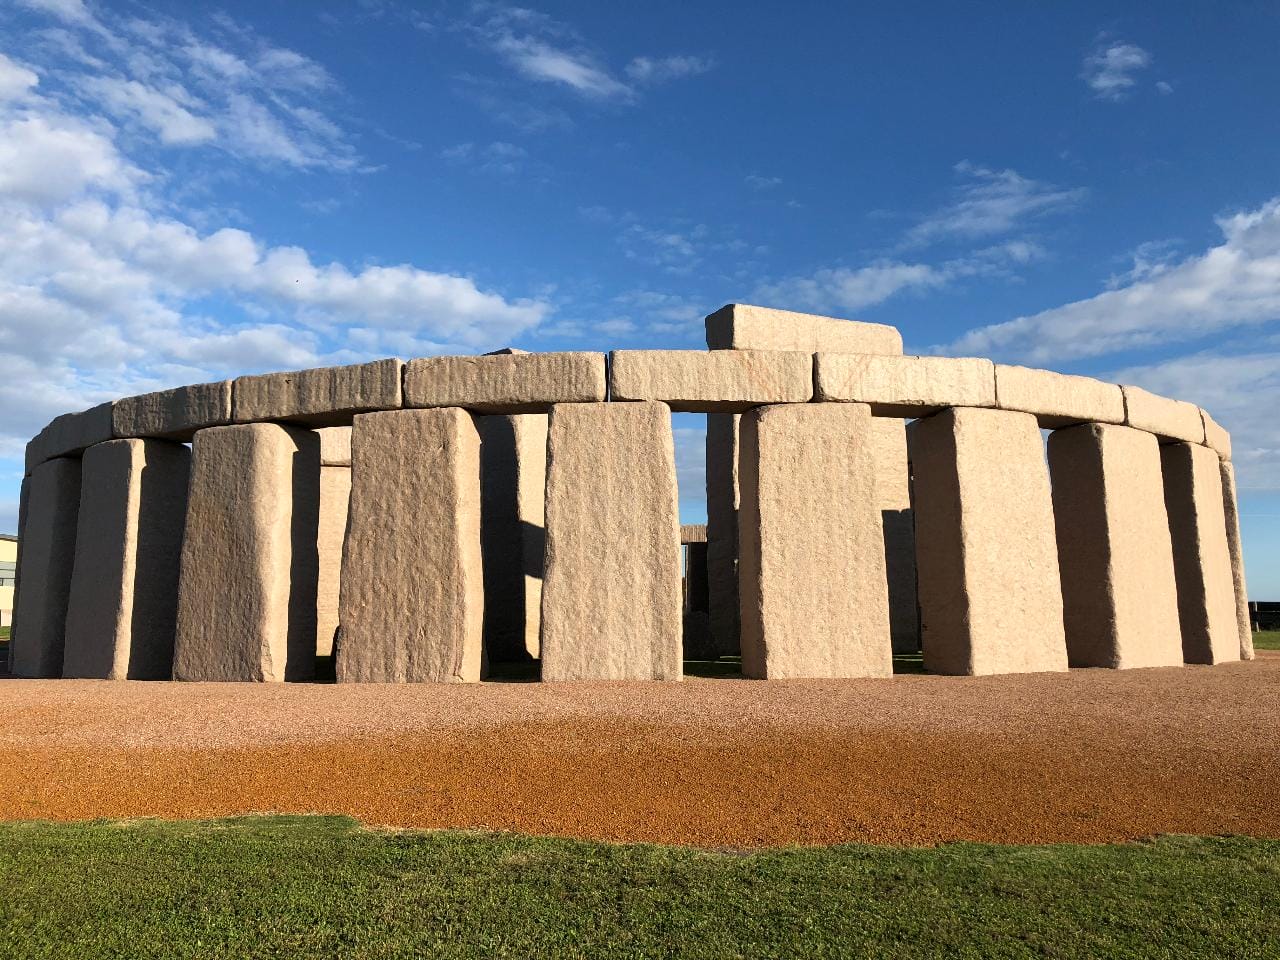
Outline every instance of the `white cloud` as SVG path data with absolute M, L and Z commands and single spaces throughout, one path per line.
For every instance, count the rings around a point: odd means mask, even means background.
M 778 177 L 768 177 L 755 174 L 748 174 L 744 179 L 745 184 L 757 190 L 764 190 L 773 188 L 782 184 L 783 180 Z
M 517 145 L 501 141 L 496 141 L 482 147 L 469 142 L 453 145 L 440 153 L 441 158 L 451 163 L 484 173 L 508 176 L 517 173 L 528 153 Z
M 4 55 L 0 53 L 0 101 L 15 100 L 25 95 L 38 84 L 38 77 L 36 73 L 22 66 Z
M 181 101 L 198 106 L 198 102 L 179 87 L 166 91 L 146 86 L 136 81 L 105 77 L 93 77 L 85 80 L 82 87 L 87 94 L 96 99 L 115 117 L 124 119 L 135 118 L 145 127 L 157 134 L 161 142 L 168 145 L 191 145 L 213 140 L 217 134 L 213 123 L 190 112 Z
M 1147 51 L 1133 44 L 1108 42 L 1103 38 L 1084 60 L 1081 76 L 1097 98 L 1116 101 L 1125 98 L 1136 83 L 1135 74 L 1151 65 L 1152 59 Z
M 714 69 L 714 61 L 706 57 L 686 55 L 675 55 L 664 57 L 637 57 L 628 63 L 625 72 L 634 82 L 644 84 L 655 84 L 702 74 Z
M 1026 177 L 1011 169 L 996 170 L 962 161 L 953 168 L 965 181 L 957 188 L 955 201 L 930 214 L 906 233 L 904 247 L 921 246 L 948 239 L 970 239 L 1010 232 L 1020 227 L 1028 220 L 1067 210 L 1079 203 L 1088 194 L 1084 188 L 1064 188 Z
M 580 94 L 596 99 L 627 98 L 632 94 L 631 88 L 614 77 L 585 54 L 558 49 L 547 43 L 531 37 L 504 36 L 495 42 L 494 47 L 506 57 L 517 70 L 532 79 L 563 84 Z
M 961 353 L 994 354 L 1039 362 L 1098 356 L 1125 350 L 1188 341 L 1236 327 L 1260 324 L 1280 319 L 1280 200 L 1277 196 L 1259 208 L 1218 219 L 1224 240 L 1219 245 L 1176 263 L 1163 262 L 1143 268 L 1127 282 L 1092 297 L 969 332 L 948 348 Z
M 0 127 L 0 196 L 8 196 L 35 203 L 49 204 L 67 200 L 89 187 L 119 193 L 128 192 L 146 176 L 119 154 L 111 140 L 100 131 L 75 118 L 55 115 L 18 114 Z

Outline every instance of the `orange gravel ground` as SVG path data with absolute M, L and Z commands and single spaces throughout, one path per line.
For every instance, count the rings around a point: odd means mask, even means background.
M 756 682 L 707 678 L 665 683 L 331 686 L 0 680 L 0 819 L 205 817 L 264 811 L 346 813 L 372 824 L 432 828 L 485 828 L 600 839 L 738 847 L 845 842 L 928 844 L 953 840 L 1009 842 L 1115 841 L 1168 832 L 1280 837 L 1280 653 L 1261 653 L 1255 662 L 1216 666 L 976 678 L 901 676 L 886 680 Z

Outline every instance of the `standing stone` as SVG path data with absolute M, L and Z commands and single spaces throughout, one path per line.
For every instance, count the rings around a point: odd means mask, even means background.
M 364 414 L 354 418 L 352 434 L 352 484 L 348 530 L 343 557 L 336 673 L 338 682 L 475 682 L 482 673 L 483 592 L 481 546 L 480 437 L 472 416 L 457 407 Z
M 899 419 L 872 417 L 870 442 L 876 477 L 876 501 L 881 512 L 893 653 L 914 653 L 920 650 L 920 641 L 916 573 L 914 520 L 911 510 L 909 469 L 905 422 Z
M 542 602 L 542 679 L 547 680 L 608 680 L 677 679 L 681 677 L 681 605 L 680 540 L 673 437 L 669 407 L 657 402 L 555 405 L 550 414 L 546 498 L 546 560 Z
M 1240 532 L 1238 502 L 1233 465 L 1229 460 L 1220 460 L 1220 468 L 1223 490 L 1223 500 L 1228 546 L 1230 554 L 1240 637 L 1240 656 L 1242 660 L 1250 660 L 1255 658 L 1251 623 L 1248 608 L 1247 585 L 1244 568 L 1242 543 Z
M 872 428 L 869 408 L 859 404 L 798 404 L 762 407 L 742 416 L 740 440 L 740 584 L 742 608 L 742 670 L 745 677 L 764 679 L 887 676 L 892 674 L 892 648 L 881 514 L 878 508 L 876 471 L 871 442 Z
M 527 662 L 538 659 L 544 535 L 544 501 L 546 466 L 547 416 L 538 414 L 481 416 L 477 420 L 481 441 L 482 542 L 484 578 L 484 644 L 491 662 Z
M 30 476 L 23 478 L 20 487 L 17 535 L 18 539 L 15 568 L 13 607 L 14 613 L 11 620 L 9 641 L 5 668 L 10 674 L 14 674 L 14 652 L 18 642 L 17 631 L 18 624 L 16 614 L 20 601 L 23 560 L 23 544 L 29 500 Z
M 708 414 L 707 419 L 706 466 L 708 533 L 707 552 L 707 570 L 709 594 L 708 613 L 711 638 L 710 652 L 713 657 L 738 655 L 740 635 L 737 556 L 738 552 L 738 439 L 740 414 Z
M 931 672 L 950 674 L 987 674 L 1066 670 L 1067 656 L 1051 494 L 1040 431 L 1033 415 L 992 409 L 952 408 L 909 425 L 908 440 L 913 473 L 917 563 L 924 666 Z
M 72 458 L 53 458 L 36 465 L 28 479 L 27 507 L 21 542 L 21 587 L 15 609 L 11 666 L 14 677 L 55 678 L 62 676 L 66 615 L 74 562 L 81 482 L 81 460 Z
M 191 455 L 185 445 L 164 440 L 120 439 L 89 447 L 82 458 L 82 480 L 75 563 L 67 616 L 63 676 L 79 678 L 168 680 L 172 676 L 180 563 Z
M 180 571 L 178 623 L 174 655 L 174 679 L 200 681 L 303 681 L 314 677 L 316 640 L 317 538 L 320 490 L 320 440 L 312 430 L 269 424 L 244 424 L 209 428 L 196 433 L 193 444 L 190 489 Z
M 1123 426 L 1093 423 L 1058 430 L 1049 435 L 1048 452 L 1061 576 L 1068 660 L 1072 666 L 1121 668 L 1181 665 L 1183 660 L 1169 524 L 1164 506 L 1159 446 L 1154 435 Z
M 1164 494 L 1171 533 L 1183 651 L 1186 662 L 1211 664 L 1240 659 L 1241 647 L 1236 598 L 1228 540 L 1221 472 L 1217 453 L 1199 444 L 1182 442 L 1161 447 Z
M 317 548 L 318 573 L 315 651 L 318 657 L 332 657 L 335 636 L 339 625 L 339 603 L 343 546 L 345 537 L 352 478 L 351 466 L 322 465 L 320 472 Z

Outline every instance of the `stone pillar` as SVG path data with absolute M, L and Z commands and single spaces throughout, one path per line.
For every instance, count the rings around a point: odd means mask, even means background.
M 317 551 L 320 475 L 320 438 L 308 429 L 258 423 L 207 428 L 194 434 L 188 507 L 182 551 L 173 679 L 207 681 L 300 681 L 313 679 L 315 666 L 318 558 Z
M 185 518 L 191 455 L 186 445 L 165 440 L 120 439 L 94 445 L 84 452 L 75 565 L 67 617 L 63 676 L 79 678 L 168 680 L 172 677 L 181 551 Z
M 478 416 L 477 420 L 481 441 L 482 542 L 484 573 L 484 643 L 490 662 L 529 662 L 538 658 L 543 555 L 547 425 L 545 414 Z
M 1189 663 L 1214 663 L 1240 659 L 1240 635 L 1231 559 L 1228 544 L 1221 472 L 1217 453 L 1199 444 L 1180 442 L 1161 447 L 1164 494 L 1171 534 L 1184 659 Z
M 342 557 L 352 480 L 351 466 L 322 465 L 320 472 L 317 542 L 318 577 L 315 649 L 317 657 L 327 658 L 332 656 L 335 636 L 339 625 L 339 605 Z
M 876 475 L 876 499 L 881 510 L 893 653 L 914 653 L 920 650 L 920 639 L 917 597 L 914 520 L 911 510 L 909 469 L 905 421 L 894 418 L 872 418 L 870 441 Z
M 707 414 L 706 462 L 708 537 L 707 549 L 708 603 L 712 653 L 717 656 L 738 655 L 740 635 L 737 561 L 738 457 L 737 443 L 740 416 L 735 414 Z
M 913 473 L 916 544 L 924 665 L 928 671 L 949 674 L 987 674 L 1066 670 L 1067 660 L 1062 600 L 1050 488 L 1040 431 L 1033 415 L 992 409 L 952 408 L 913 422 L 907 429 Z
M 1155 436 L 1129 427 L 1091 423 L 1053 431 L 1048 444 L 1068 657 L 1071 666 L 1123 668 L 1181 665 L 1183 659 L 1169 525 L 1164 506 L 1159 446 Z
M 685 610 L 693 612 L 704 612 L 708 611 L 709 593 L 707 570 L 707 542 L 691 542 L 686 545 L 686 563 L 685 567 L 686 581 Z
M 1230 555 L 1237 611 L 1238 626 L 1240 638 L 1240 656 L 1242 660 L 1250 660 L 1255 658 L 1251 623 L 1248 608 L 1247 585 L 1244 568 L 1242 543 L 1240 534 L 1238 502 L 1233 465 L 1229 460 L 1219 460 L 1223 491 L 1223 501 L 1228 547 Z
M 36 465 L 27 481 L 25 522 L 22 526 L 20 591 L 15 609 L 11 661 L 13 676 L 36 678 L 56 678 L 62 675 L 66 615 L 74 561 L 81 482 L 81 461 L 77 458 L 55 458 Z
M 18 524 L 17 532 L 18 539 L 15 568 L 13 610 L 10 627 L 10 632 L 5 669 L 12 675 L 14 671 L 14 654 L 17 642 L 17 613 L 21 591 L 23 556 L 23 544 L 28 508 L 30 484 L 30 476 L 26 476 L 20 484 Z
M 456 407 L 363 414 L 355 417 L 352 432 L 352 484 L 348 530 L 343 557 L 336 673 L 338 682 L 475 682 L 482 673 L 483 592 L 481 546 L 480 438 L 472 415 Z
M 882 523 L 876 495 L 876 471 L 871 444 L 872 426 L 869 408 L 861 404 L 796 404 L 760 407 L 742 416 L 740 436 L 739 548 L 743 675 L 757 679 L 887 676 L 892 674 L 892 651 Z
M 678 679 L 682 676 L 680 540 L 673 438 L 669 406 L 655 402 L 556 404 L 550 414 L 546 499 L 546 558 L 542 600 L 542 679 L 547 680 L 611 680 Z

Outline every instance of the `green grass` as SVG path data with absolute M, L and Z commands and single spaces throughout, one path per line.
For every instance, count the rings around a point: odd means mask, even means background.
M 1253 637 L 1255 650 L 1280 650 L 1280 630 L 1255 631 Z
M 1108 846 L 1006 847 L 958 844 L 928 850 L 854 846 L 742 854 L 480 834 L 369 831 L 343 818 L 274 817 L 204 822 L 135 822 L 131 824 L 0 824 L 0 957 L 173 957 L 511 957 L 710 958 L 780 957 L 1111 957 L 1276 957 L 1280 950 L 1280 841 L 1169 837 L 1151 843 Z

